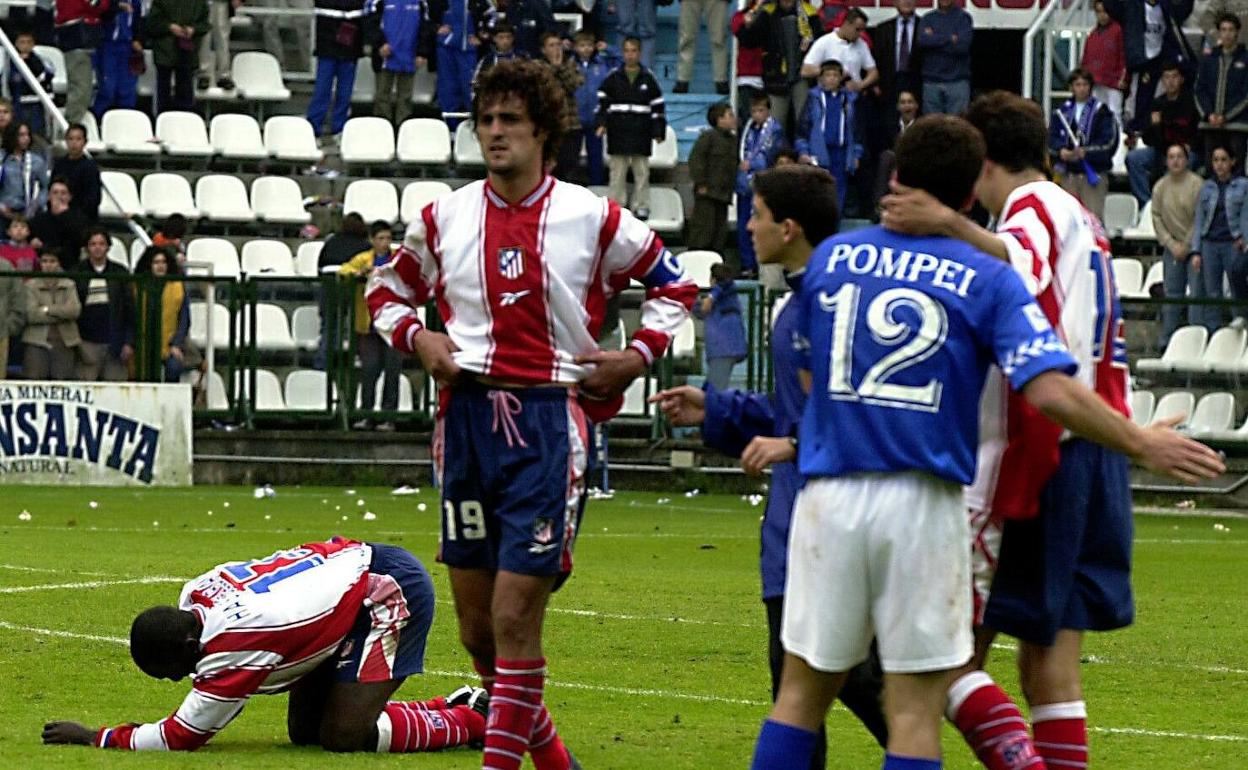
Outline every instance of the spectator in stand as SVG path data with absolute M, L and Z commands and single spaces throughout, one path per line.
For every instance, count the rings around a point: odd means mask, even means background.
M 53 178 L 64 178 L 68 183 L 72 198 L 72 205 L 84 214 L 88 222 L 93 223 L 97 221 L 102 192 L 99 167 L 94 159 L 85 154 L 87 140 L 86 129 L 82 124 L 74 123 L 69 126 L 65 134 L 66 154 L 54 161 L 51 174 Z
M 439 105 L 446 112 L 468 112 L 472 100 L 472 83 L 477 66 L 482 33 L 488 26 L 495 12 L 488 0 L 428 0 L 429 23 L 436 25 L 436 92 Z M 456 118 L 446 121 L 453 130 L 461 119 Z
M 839 61 L 833 59 L 823 62 L 819 72 L 818 87 L 811 92 L 799 123 L 796 144 L 802 162 L 816 165 L 829 171 L 836 182 L 839 209 L 843 210 L 848 188 L 848 177 L 857 169 L 862 149 L 856 133 L 855 107 L 856 95 L 842 88 L 843 68 Z
M 21 278 L 5 275 L 15 271 L 13 264 L 6 260 L 0 259 L 0 380 L 7 379 L 7 367 L 9 356 L 10 337 L 20 334 L 25 326 L 27 309 L 26 286 Z
M 1248 230 L 1248 179 L 1233 174 L 1237 158 L 1229 148 L 1217 147 L 1210 153 L 1212 174 L 1203 184 L 1199 193 L 1191 245 L 1192 258 L 1197 259 L 1204 286 L 1204 296 L 1213 299 L 1223 298 L 1224 275 L 1229 283 L 1232 296 L 1238 300 L 1248 299 L 1248 258 L 1245 254 L 1245 234 Z M 1211 333 L 1220 327 L 1224 320 L 1223 307 L 1205 307 L 1204 322 Z M 1232 324 L 1236 329 L 1245 328 L 1243 308 L 1238 308 Z
M 687 246 L 692 249 L 706 249 L 722 253 L 727 239 L 727 211 L 732 199 L 738 163 L 738 145 L 736 135 L 736 118 L 729 103 L 725 101 L 712 105 L 707 112 L 708 128 L 701 133 L 688 158 L 689 171 L 694 192 L 694 208 L 688 227 Z
M 512 28 L 515 36 L 514 49 L 527 58 L 539 58 L 541 50 L 541 37 L 544 33 L 558 30 L 548 0 L 498 0 L 496 3 L 497 11 Z
M 195 83 L 199 42 L 208 31 L 208 0 L 152 0 L 147 19 L 147 38 L 152 48 L 156 74 L 155 110 L 157 114 L 170 110 L 193 111 L 195 103 Z
M 865 13 L 858 8 L 852 7 L 845 12 L 844 21 L 832 32 L 816 39 L 806 53 L 800 70 L 803 77 L 817 77 L 821 71 L 821 65 L 827 60 L 837 60 L 842 66 L 845 78 L 840 86 L 849 92 L 857 94 L 873 87 L 878 80 L 878 71 L 874 57 L 862 36 L 867 21 Z
M 528 57 L 515 49 L 515 33 L 512 25 L 506 22 L 497 22 L 491 30 L 491 44 L 490 49 L 480 60 L 473 78 L 473 83 L 499 62 Z
M 1064 103 L 1050 121 L 1049 152 L 1062 187 L 1081 201 L 1085 207 L 1099 218 L 1103 217 L 1105 200 L 1108 190 L 1108 179 L 1120 138 L 1119 123 L 1111 110 L 1092 96 L 1093 79 L 1090 73 L 1077 67 L 1070 75 L 1067 83 L 1074 97 Z
M 323 245 L 318 258 L 318 270 L 324 272 L 326 268 L 339 267 L 355 256 L 371 247 L 368 226 L 359 213 L 351 212 L 344 216 L 337 232 L 330 235 Z M 325 298 L 320 296 L 320 338 L 317 352 L 314 359 L 314 369 L 325 370 L 329 328 L 327 307 Z
M 37 252 L 30 242 L 30 226 L 25 216 L 15 213 L 9 218 L 7 230 L 7 239 L 0 244 L 0 260 L 7 262 L 14 269 L 20 271 L 32 271 L 37 270 L 38 258 Z
M 655 43 L 657 34 L 657 0 L 617 0 L 615 5 L 618 21 L 618 31 L 621 41 L 620 45 L 622 50 L 625 41 L 631 37 L 641 42 L 641 63 L 648 69 L 654 66 Z
M 81 310 L 76 322 L 80 339 L 77 373 L 81 381 L 126 381 L 129 377 L 129 367 L 134 357 L 136 325 L 134 286 L 127 281 L 117 279 L 129 275 L 127 268 L 108 259 L 110 240 L 107 231 L 96 226 L 88 231 L 86 242 L 87 259 L 80 265 L 76 275 L 77 297 Z
M 1200 259 L 1189 256 L 1198 198 L 1204 181 L 1189 168 L 1189 150 L 1184 144 L 1172 144 L 1167 148 L 1166 157 L 1167 173 L 1157 182 L 1152 191 L 1151 217 L 1158 244 L 1162 247 L 1164 295 L 1168 299 L 1181 299 L 1186 297 L 1190 288 L 1192 298 L 1204 297 L 1204 288 L 1200 270 Z M 1202 323 L 1201 308 L 1188 308 L 1181 305 L 1165 305 L 1162 309 L 1162 328 L 1158 346 L 1164 350 L 1171 336 L 1181 323 Z
M 242 4 L 242 0 L 207 0 L 208 10 L 207 28 L 210 32 L 201 36 L 198 49 L 198 73 L 197 84 L 200 90 L 206 90 L 213 84 L 226 91 L 234 90 L 235 85 L 231 77 L 231 68 L 232 60 L 229 41 L 231 26 L 230 20 L 233 10 Z
M 555 166 L 551 173 L 555 178 L 565 181 L 571 181 L 579 168 L 580 138 L 579 133 L 581 125 L 578 113 L 577 92 L 583 81 L 578 68 L 565 58 L 564 40 L 557 32 L 544 32 L 541 37 L 541 59 L 551 70 L 555 79 L 562 87 L 566 97 L 563 115 L 564 134 L 557 152 Z
M 159 292 L 158 316 L 163 382 L 177 383 L 189 365 L 192 351 L 187 340 L 190 325 L 189 298 L 184 283 L 179 280 L 157 280 L 152 283 L 153 288 Z M 135 273 L 139 275 L 149 274 L 159 279 L 169 276 L 176 277 L 182 275 L 175 252 L 169 247 L 148 246 L 135 266 Z M 135 306 L 141 329 L 149 329 L 153 323 L 147 317 L 150 305 L 146 298 L 139 295 Z
M 12 125 L 13 119 L 13 108 L 12 103 L 8 98 L 0 97 L 0 139 L 6 134 L 10 125 Z
M 1199 126 L 1206 157 L 1216 145 L 1229 145 L 1235 158 L 1243 158 L 1248 147 L 1248 50 L 1238 40 L 1242 25 L 1241 20 L 1232 14 L 1224 14 L 1218 21 L 1218 47 L 1202 58 L 1195 87 L 1196 105 L 1204 121 Z
M 110 0 L 55 0 L 55 28 L 56 46 L 62 50 L 66 66 L 67 88 L 64 115 L 69 122 L 81 122 L 84 114 L 91 105 L 93 81 L 92 57 L 101 40 L 102 32 L 101 18 L 108 8 Z
M 366 39 L 370 46 L 372 67 L 376 73 L 374 116 L 385 118 L 397 127 L 407 117 L 416 69 L 426 66 L 433 47 L 433 26 L 427 20 L 427 5 L 423 2 L 407 2 L 403 0 L 368 0 L 366 22 Z
M 922 16 L 916 43 L 922 54 L 921 66 L 923 114 L 946 114 L 959 115 L 966 110 L 970 100 L 970 74 L 973 22 L 969 13 L 955 4 L 954 0 L 937 0 L 937 8 Z
M 315 34 L 316 76 L 314 90 L 307 111 L 307 118 L 318 136 L 323 131 L 326 115 L 330 116 L 329 130 L 324 134 L 327 143 L 336 143 L 350 114 L 351 98 L 356 76 L 357 61 L 362 55 L 364 43 L 362 29 L 366 17 L 365 0 L 315 0 Z
M 1149 200 L 1151 180 L 1161 173 L 1162 161 L 1160 149 L 1177 143 L 1189 148 L 1185 154 L 1193 169 L 1199 166 L 1200 153 L 1194 148 L 1199 118 L 1192 92 L 1184 87 L 1184 76 L 1178 64 L 1171 62 L 1164 66 L 1161 78 L 1163 93 L 1153 101 L 1151 114 L 1146 122 L 1140 122 L 1143 126 L 1143 145 L 1136 146 L 1128 152 L 1125 161 L 1132 192 L 1142 205 Z M 1128 134 L 1128 147 L 1132 146 L 1139 137 Z
M 152 236 L 152 245 L 162 247 L 167 246 L 172 247 L 177 255 L 180 267 L 184 265 L 186 260 L 184 240 L 187 232 L 187 220 L 182 214 L 174 213 L 161 222 Z
M 732 269 L 727 264 L 719 263 L 711 266 L 711 277 L 713 285 L 708 295 L 700 298 L 693 306 L 693 314 L 704 321 L 704 348 L 706 360 L 706 381 L 718 391 L 726 390 L 730 386 L 732 371 L 735 365 L 746 358 L 748 350 L 741 308 Z
M 9 95 L 14 101 L 15 120 L 28 123 L 34 133 L 44 137 L 48 136 L 44 107 L 39 96 L 30 86 L 19 68 L 6 62 L 5 82 Z M 13 42 L 22 60 L 27 66 L 45 92 L 52 94 L 52 82 L 55 71 L 53 65 L 34 51 L 35 39 L 33 31 L 25 28 L 17 32 Z
M 744 125 L 750 118 L 750 106 L 757 95 L 766 95 L 763 80 L 763 50 L 756 46 L 746 46 L 738 40 L 737 49 L 736 93 L 739 124 Z M 731 22 L 732 33 L 737 38 L 745 22 L 746 11 L 740 10 L 733 14 Z
M 666 137 L 665 103 L 660 86 L 652 74 L 641 62 L 641 41 L 632 37 L 624 39 L 622 49 L 624 64 L 605 78 L 601 87 L 597 132 L 607 137 L 610 197 L 621 206 L 627 205 L 626 183 L 629 170 L 633 172 L 634 184 L 631 210 L 638 219 L 645 220 L 650 216 L 649 160 L 653 141 L 664 142 Z
M 896 16 L 877 25 L 872 33 L 875 46 L 874 57 L 877 64 L 878 77 L 877 90 L 884 101 L 890 102 L 904 90 L 916 95 L 920 94 L 919 61 L 915 38 L 920 23 L 915 13 L 916 0 L 895 0 Z M 891 108 L 884 111 L 884 126 L 896 117 Z
M 143 52 L 146 24 L 142 14 L 143 2 L 121 2 L 111 4 L 102 21 L 103 29 L 102 39 L 93 57 L 97 88 L 92 110 L 99 120 L 108 109 L 115 108 L 135 109 L 137 101 L 137 79 L 146 67 Z
M 381 409 L 385 411 L 398 410 L 399 386 L 403 355 L 384 340 L 373 327 L 371 314 L 365 301 L 363 280 L 356 289 L 355 325 L 361 368 L 359 400 L 361 412 L 373 412 L 375 404 L 377 379 L 383 374 Z M 339 267 L 339 275 L 367 278 L 375 267 L 385 264 L 391 260 L 392 226 L 387 221 L 376 221 L 370 227 L 370 246 Z M 370 430 L 375 427 L 372 418 L 364 417 L 351 425 L 354 430 Z M 388 432 L 396 429 L 394 423 L 387 421 L 376 425 L 376 430 Z
M 10 6 L 8 10 L 8 24 L 13 26 L 28 25 L 34 30 L 37 43 L 43 45 L 56 45 L 54 0 L 35 0 L 34 4 L 33 19 L 27 7 L 17 6 Z
M 751 234 L 747 228 L 752 215 L 752 180 L 757 173 L 773 166 L 779 153 L 785 147 L 784 130 L 771 114 L 768 96 L 760 90 L 751 99 L 749 106 L 749 119 L 742 134 L 739 163 L 736 178 L 737 216 L 737 244 L 740 257 L 741 273 L 743 277 L 757 278 L 758 265 Z
M 1106 11 L 1104 2 L 1097 0 L 1094 5 L 1097 24 L 1086 40 L 1081 66 L 1092 74 L 1094 82 L 1093 96 L 1111 109 L 1121 122 L 1123 118 L 1123 99 L 1129 84 L 1126 78 L 1126 62 L 1122 28 Z
M 0 166 L 0 216 L 6 218 L 15 212 L 30 218 L 44 206 L 48 199 L 49 175 L 47 164 L 43 154 L 32 149 L 32 133 L 29 124 L 19 121 L 10 124 L 4 134 L 2 145 L 4 158 Z
M 729 94 L 728 71 L 728 49 L 726 44 L 728 0 L 680 0 L 680 13 L 678 25 L 678 52 L 677 81 L 673 89 L 675 93 L 688 93 L 693 74 L 695 50 L 700 26 L 705 22 L 712 55 L 712 73 L 717 94 L 725 95 Z
M 308 18 L 303 15 L 280 16 L 276 15 L 260 16 L 264 49 L 280 59 L 285 70 L 307 71 L 313 69 L 312 49 L 313 37 L 308 34 Z M 255 5 L 282 9 L 313 11 L 313 0 L 256 0 Z M 288 30 L 294 39 L 294 46 L 282 42 L 282 28 Z
M 75 353 L 80 341 L 77 322 L 80 312 L 79 298 L 73 280 L 65 276 L 59 255 L 53 249 L 41 249 L 40 254 L 40 271 L 48 275 L 29 279 L 26 285 L 26 325 L 22 334 L 24 349 L 23 372 L 28 380 L 69 380 L 75 378 Z
M 1218 41 L 1218 22 L 1223 15 L 1230 14 L 1241 20 L 1248 19 L 1248 0 L 1207 0 L 1203 5 L 1203 10 L 1200 14 L 1200 27 L 1205 33 L 1207 41 Z M 1248 46 L 1248 28 L 1241 28 L 1238 43 Z
M 746 14 L 736 35 L 743 46 L 759 46 L 763 51 L 763 88 L 771 98 L 772 112 L 790 134 L 805 105 L 807 86 L 801 75 L 802 58 L 821 29 L 818 8 L 806 0 L 774 0 L 770 2 L 756 2 Z
M 1152 103 L 1157 91 L 1163 67 L 1167 63 L 1178 63 L 1188 77 L 1193 76 L 1196 65 L 1195 55 L 1182 31 L 1183 24 L 1192 12 L 1193 0 L 1103 0 L 1105 10 L 1122 25 L 1127 72 L 1131 77 L 1132 107 L 1124 111 L 1131 116 L 1128 126 L 1131 133 L 1141 134 L 1152 111 Z
M 898 140 L 905 131 L 913 125 L 919 114 L 919 102 L 914 93 L 908 90 L 903 90 L 898 93 L 895 109 L 895 117 L 884 129 L 884 148 L 879 155 L 873 191 L 872 211 L 877 211 L 880 199 L 888 194 L 890 181 L 895 171 L 896 161 L 894 149 Z
M 599 99 L 598 92 L 604 79 L 622 63 L 605 45 L 599 49 L 598 42 L 592 33 L 582 30 L 575 37 L 574 49 L 576 57 L 575 65 L 581 77 L 581 83 L 576 92 L 577 111 L 579 124 L 576 139 L 578 155 L 583 141 L 588 167 L 588 183 L 593 186 L 606 184 L 607 178 L 604 162 L 602 139 L 596 131 L 596 117 Z
M 48 187 L 47 206 L 30 219 L 33 246 L 41 253 L 50 248 L 58 253 L 62 267 L 68 271 L 74 270 L 79 262 L 89 224 L 84 214 L 72 206 L 72 194 L 66 180 L 62 178 L 53 178 Z

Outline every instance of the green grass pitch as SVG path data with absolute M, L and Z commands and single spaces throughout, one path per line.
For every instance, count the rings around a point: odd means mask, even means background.
M 423 756 L 329 756 L 288 745 L 284 729 L 285 696 L 257 696 L 238 719 L 202 751 L 177 758 L 39 745 L 40 726 L 49 718 L 74 719 L 92 725 L 163 718 L 179 703 L 187 685 L 149 680 L 133 666 L 122 641 L 133 615 L 148 605 L 175 602 L 181 582 L 224 560 L 261 557 L 278 548 L 337 534 L 403 545 L 430 566 L 440 598 L 428 650 L 426 675 L 410 678 L 399 694 L 414 699 L 445 693 L 469 679 L 470 663 L 458 644 L 445 570 L 434 564 L 439 510 L 433 490 L 399 498 L 379 489 L 278 489 L 276 498 L 255 500 L 251 489 L 206 487 L 165 491 L 7 487 L 0 506 L 0 768 L 201 767 L 286 768 L 297 762 L 319 767 L 479 768 L 479 755 L 466 750 Z M 735 497 L 708 495 L 685 499 L 678 491 L 662 504 L 655 493 L 635 493 L 590 503 L 576 553 L 576 575 L 554 601 L 547 623 L 548 703 L 566 741 L 588 769 L 747 767 L 758 726 L 766 714 L 765 619 L 758 596 L 757 531 L 761 510 Z M 1140 516 L 1137 521 L 1136 574 L 1138 617 L 1134 628 L 1088 639 L 1084 675 L 1089 706 L 1093 764 L 1103 768 L 1244 768 L 1248 742 L 1248 615 L 1244 606 L 1248 521 Z M 880 752 L 848 713 L 839 707 L 828 717 L 831 768 L 878 768 Z M 955 732 L 946 730 L 946 768 L 977 766 Z M 997 649 L 990 671 L 1017 697 L 1010 650 Z

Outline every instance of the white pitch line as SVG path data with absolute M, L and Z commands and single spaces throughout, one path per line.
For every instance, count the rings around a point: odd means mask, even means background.
M 63 568 L 43 568 L 9 564 L 0 564 L 0 570 L 5 570 L 38 573 L 72 574 L 76 575 L 99 576 L 107 576 L 113 573 L 85 571 Z
M 1137 736 L 1177 738 L 1215 742 L 1248 742 L 1248 736 L 1238 735 L 1219 735 L 1199 734 L 1171 731 L 1156 731 L 1137 728 L 1089 727 L 1089 730 L 1102 733 L 1132 735 Z
M 123 585 L 186 582 L 181 578 L 162 576 L 149 577 L 121 580 L 90 581 L 22 586 L 0 587 L 0 594 L 11 594 L 50 590 L 87 589 Z
M 4 629 L 29 633 L 39 635 L 110 643 L 128 646 L 128 640 L 120 637 L 107 636 L 87 634 L 34 627 L 16 624 L 0 620 L 0 629 Z

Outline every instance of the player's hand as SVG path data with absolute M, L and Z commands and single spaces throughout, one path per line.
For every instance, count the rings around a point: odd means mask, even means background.
M 684 385 L 658 392 L 649 398 L 649 403 L 656 403 L 668 421 L 679 427 L 685 427 L 701 425 L 705 418 L 705 394 L 701 389 L 688 385 Z
M 600 137 L 605 136 L 606 132 L 605 126 L 599 126 L 595 131 L 596 135 Z
M 444 36 L 451 33 L 451 27 L 446 24 L 441 24 L 437 29 L 437 35 Z
M 459 349 L 448 335 L 422 328 L 412 338 L 413 348 L 419 357 L 423 367 L 439 385 L 448 386 L 453 384 L 463 372 L 451 355 Z
M 759 436 L 751 440 L 741 455 L 741 466 L 748 475 L 755 476 L 760 475 L 764 469 L 775 463 L 796 460 L 796 448 L 788 438 L 765 437 Z
M 426 68 L 427 64 L 427 58 L 423 56 L 417 56 L 415 59 L 415 64 L 418 69 Z
M 42 739 L 45 744 L 59 744 L 92 745 L 97 732 L 81 724 L 70 721 L 53 721 L 45 724 L 42 731 Z
M 948 233 L 950 217 L 960 216 L 929 193 L 921 189 L 907 187 L 894 180 L 890 184 L 891 193 L 881 199 L 881 224 L 887 229 L 912 235 L 944 235 Z
M 1151 471 L 1171 477 L 1187 483 L 1195 483 L 1204 478 L 1213 478 L 1226 471 L 1226 466 L 1219 454 L 1203 444 L 1176 432 L 1173 428 L 1187 419 L 1187 415 L 1176 415 L 1153 423 L 1143 430 L 1146 438 L 1144 449 L 1136 459 Z
M 392 54 L 393 50 L 389 43 L 383 43 L 378 50 L 378 55 L 384 59 L 389 58 Z
M 591 399 L 611 399 L 622 393 L 634 379 L 645 372 L 647 365 L 641 353 L 635 349 L 629 348 L 622 351 L 600 351 L 576 357 L 575 364 L 595 364 L 594 369 L 580 383 L 580 390 Z

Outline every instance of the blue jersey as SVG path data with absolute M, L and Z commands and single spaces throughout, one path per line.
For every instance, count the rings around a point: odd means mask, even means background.
M 869 472 L 922 471 L 966 485 L 974 479 L 980 399 L 989 365 L 996 362 L 1016 390 L 1048 369 L 1074 373 L 1076 364 L 1011 266 L 962 242 L 944 238 L 915 238 L 874 227 L 828 238 L 812 254 L 800 296 L 798 330 L 809 346 L 808 358 L 813 384 L 799 433 L 799 469 L 806 478 Z

